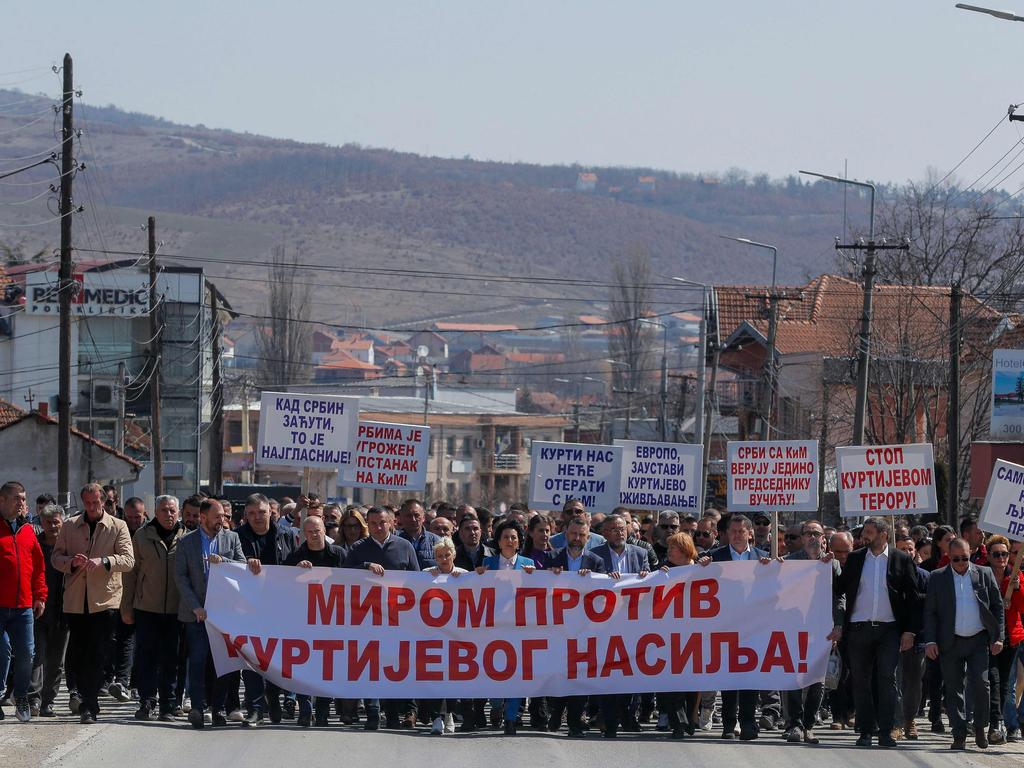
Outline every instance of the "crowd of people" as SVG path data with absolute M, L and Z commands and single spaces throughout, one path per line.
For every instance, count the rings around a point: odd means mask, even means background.
M 332 721 L 369 730 L 429 727 L 432 734 L 498 729 L 511 736 L 521 727 L 581 738 L 590 730 L 610 738 L 650 726 L 676 740 L 716 731 L 722 739 L 755 740 L 773 731 L 790 743 L 818 744 L 815 728 L 856 732 L 856 746 L 891 748 L 918 738 L 917 719 L 926 714 L 933 733 L 951 732 L 953 749 L 962 750 L 970 737 L 979 748 L 1020 739 L 1024 705 L 1017 693 L 1024 657 L 1024 587 L 1011 565 L 1021 544 L 983 533 L 970 516 L 954 528 L 871 516 L 854 529 L 808 520 L 775 530 L 768 514 L 730 514 L 710 508 L 699 518 L 670 511 L 640 514 L 624 508 L 590 514 L 579 501 L 569 501 L 556 516 L 514 503 L 506 512 L 408 499 L 396 508 L 326 505 L 315 496 L 274 500 L 256 493 L 239 506 L 218 498 L 158 496 L 150 513 L 142 499 L 129 498 L 120 506 L 116 489 L 89 483 L 80 492 L 80 510 L 71 517 L 46 494 L 29 511 L 24 486 L 12 480 L 0 487 L 0 685 L 18 720 L 58 716 L 55 705 L 62 681 L 68 690 L 70 711 L 84 724 L 96 723 L 103 699 L 137 700 L 136 720 L 173 722 L 185 717 L 195 729 L 239 723 L 250 728 L 294 719 L 302 727 L 327 727 Z M 639 692 L 629 695 L 427 700 L 324 699 L 285 691 L 252 670 L 216 677 L 205 627 L 205 595 L 210 564 L 223 560 L 244 563 L 256 575 L 266 565 L 365 569 L 378 575 L 394 570 L 455 574 L 511 569 L 646 575 L 652 571 L 740 560 L 772 563 L 773 539 L 782 560 L 823 560 L 832 568 L 833 653 L 840 660 L 829 679 L 795 691 Z

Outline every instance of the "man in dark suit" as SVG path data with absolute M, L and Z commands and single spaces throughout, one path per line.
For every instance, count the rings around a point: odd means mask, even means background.
M 755 719 L 755 712 L 759 695 L 758 691 L 744 690 L 746 691 L 722 691 L 722 717 L 723 731 L 721 739 L 734 739 L 737 718 L 740 726 L 740 739 L 747 741 L 757 739 L 759 734 L 758 724 Z M 751 561 L 770 562 L 769 553 L 752 546 L 753 525 L 750 519 L 740 514 L 734 514 L 730 516 L 726 530 L 727 543 L 710 551 L 710 562 Z M 702 562 L 709 562 L 702 558 Z
M 353 545 L 346 558 L 344 567 L 366 569 L 378 576 L 383 576 L 386 570 L 420 571 L 419 564 L 413 544 L 394 533 L 394 517 L 387 508 L 371 507 L 364 516 L 370 536 Z M 409 700 L 386 700 L 366 699 L 366 719 L 364 730 L 375 730 L 379 728 L 381 702 L 385 707 L 387 726 L 394 729 L 401 727 L 415 728 L 417 713 L 415 701 Z
M 872 746 L 872 734 L 877 726 L 879 746 L 889 748 L 898 746 L 891 734 L 896 721 L 896 670 L 901 652 L 911 648 L 920 629 L 922 608 L 915 564 L 912 558 L 889 544 L 891 532 L 888 521 L 881 517 L 869 517 L 864 521 L 861 538 L 866 545 L 850 554 L 842 570 L 841 581 L 846 602 L 846 622 L 843 633 L 847 639 L 851 668 L 859 746 Z
M 454 565 L 463 568 L 468 571 L 473 571 L 483 564 L 484 558 L 492 556 L 497 553 L 491 548 L 485 545 L 482 540 L 483 530 L 480 522 L 475 512 L 467 512 L 462 516 L 457 529 L 456 553 Z
M 946 696 L 946 704 L 953 734 L 952 750 L 965 750 L 967 730 L 965 706 L 965 684 L 969 684 L 974 711 L 975 742 L 982 750 L 989 746 L 985 731 L 989 720 L 990 681 L 988 675 L 988 654 L 998 655 L 1002 650 L 1005 635 L 1004 608 L 997 584 L 989 568 L 971 563 L 971 545 L 963 538 L 954 538 L 948 546 L 949 565 L 936 570 L 929 579 L 924 611 L 924 630 L 925 652 L 929 659 L 940 661 Z
M 590 572 L 601 573 L 605 572 L 604 561 L 592 551 L 586 549 L 590 533 L 590 518 L 584 514 L 571 519 L 565 531 L 566 546 L 557 552 L 553 559 L 549 570 L 556 574 L 566 571 L 586 575 Z M 580 738 L 584 736 L 583 714 L 586 707 L 587 696 L 569 696 L 565 697 L 550 697 L 549 731 L 559 730 L 563 711 L 565 711 L 569 738 Z

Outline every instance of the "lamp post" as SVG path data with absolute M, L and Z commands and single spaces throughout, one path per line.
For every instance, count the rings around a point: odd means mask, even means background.
M 770 436 L 772 414 L 775 394 L 775 352 L 778 316 L 778 307 L 779 295 L 776 290 L 777 278 L 777 247 L 746 238 L 720 235 L 721 238 L 754 247 L 772 251 L 772 279 L 769 297 L 769 322 L 767 340 L 767 350 L 762 395 L 760 407 L 761 419 L 759 434 L 761 440 L 767 440 Z
M 625 423 L 625 431 L 624 436 L 626 440 L 630 439 L 631 431 L 632 396 L 635 392 L 633 384 L 633 371 L 631 363 L 616 360 L 609 358 L 604 361 L 612 365 L 618 365 L 625 366 L 627 370 L 627 386 L 624 388 L 612 388 L 612 393 L 626 394 L 627 400 Z M 614 428 L 613 431 L 613 440 L 614 438 Z M 614 426 L 614 417 L 612 423 Z
M 957 3 L 954 7 L 964 10 L 986 14 L 1002 20 L 1024 22 L 1024 17 L 1016 15 L 1010 12 L 990 9 L 982 7 L 961 3 Z
M 870 344 L 873 292 L 875 273 L 875 255 L 876 249 L 873 235 L 874 227 L 875 186 L 869 183 L 852 180 L 832 175 L 801 170 L 799 173 L 824 179 L 830 181 L 864 188 L 870 191 L 869 237 L 866 249 L 863 270 L 863 294 L 861 325 L 858 353 L 857 384 L 853 437 L 854 443 L 860 446 L 864 444 L 867 401 L 867 393 L 870 357 Z

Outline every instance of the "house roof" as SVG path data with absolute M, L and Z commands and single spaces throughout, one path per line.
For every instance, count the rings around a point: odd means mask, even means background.
M 344 349 L 336 348 L 330 352 L 325 354 L 317 367 L 321 369 L 336 369 L 357 370 L 369 372 L 379 372 L 380 367 L 371 363 L 363 362 Z
M 595 315 L 580 315 L 578 318 L 579 322 L 588 325 L 605 325 L 609 322 L 605 318 Z
M 38 411 L 28 412 L 6 401 L 0 400 L 0 431 L 6 429 L 34 417 L 40 425 L 59 426 L 59 421 Z M 90 443 L 100 449 L 111 454 L 138 469 L 143 468 L 141 463 L 111 446 L 72 426 L 71 432 L 73 436 Z
M 333 340 L 332 345 L 332 349 L 353 350 L 365 350 L 373 348 L 374 344 L 373 340 L 366 337 L 344 337 Z
M 837 275 L 821 275 L 803 286 L 777 287 L 787 296 L 780 301 L 776 345 L 780 354 L 821 353 L 831 356 L 849 356 L 855 348 L 862 313 L 863 291 L 858 282 Z M 950 288 L 943 286 L 876 285 L 873 297 L 873 343 L 882 357 L 890 350 L 913 351 L 913 355 L 945 354 L 948 343 Z M 717 289 L 722 335 L 755 337 L 764 342 L 768 332 L 769 288 L 764 286 L 724 286 Z M 1002 319 L 1001 314 L 968 294 L 963 297 L 962 313 L 974 320 L 964 332 L 986 337 Z

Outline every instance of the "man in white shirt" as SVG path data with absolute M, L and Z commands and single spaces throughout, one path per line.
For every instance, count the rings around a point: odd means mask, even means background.
M 965 750 L 967 728 L 965 698 L 965 688 L 969 686 L 974 712 L 975 742 L 982 749 L 989 747 L 986 732 L 989 721 L 989 654 L 998 655 L 1002 650 L 1005 631 L 1003 603 L 991 569 L 970 563 L 971 547 L 965 539 L 956 538 L 951 541 L 948 551 L 950 564 L 933 572 L 929 580 L 924 612 L 924 630 L 925 652 L 929 659 L 940 661 L 946 696 L 946 705 L 953 734 L 952 750 Z

